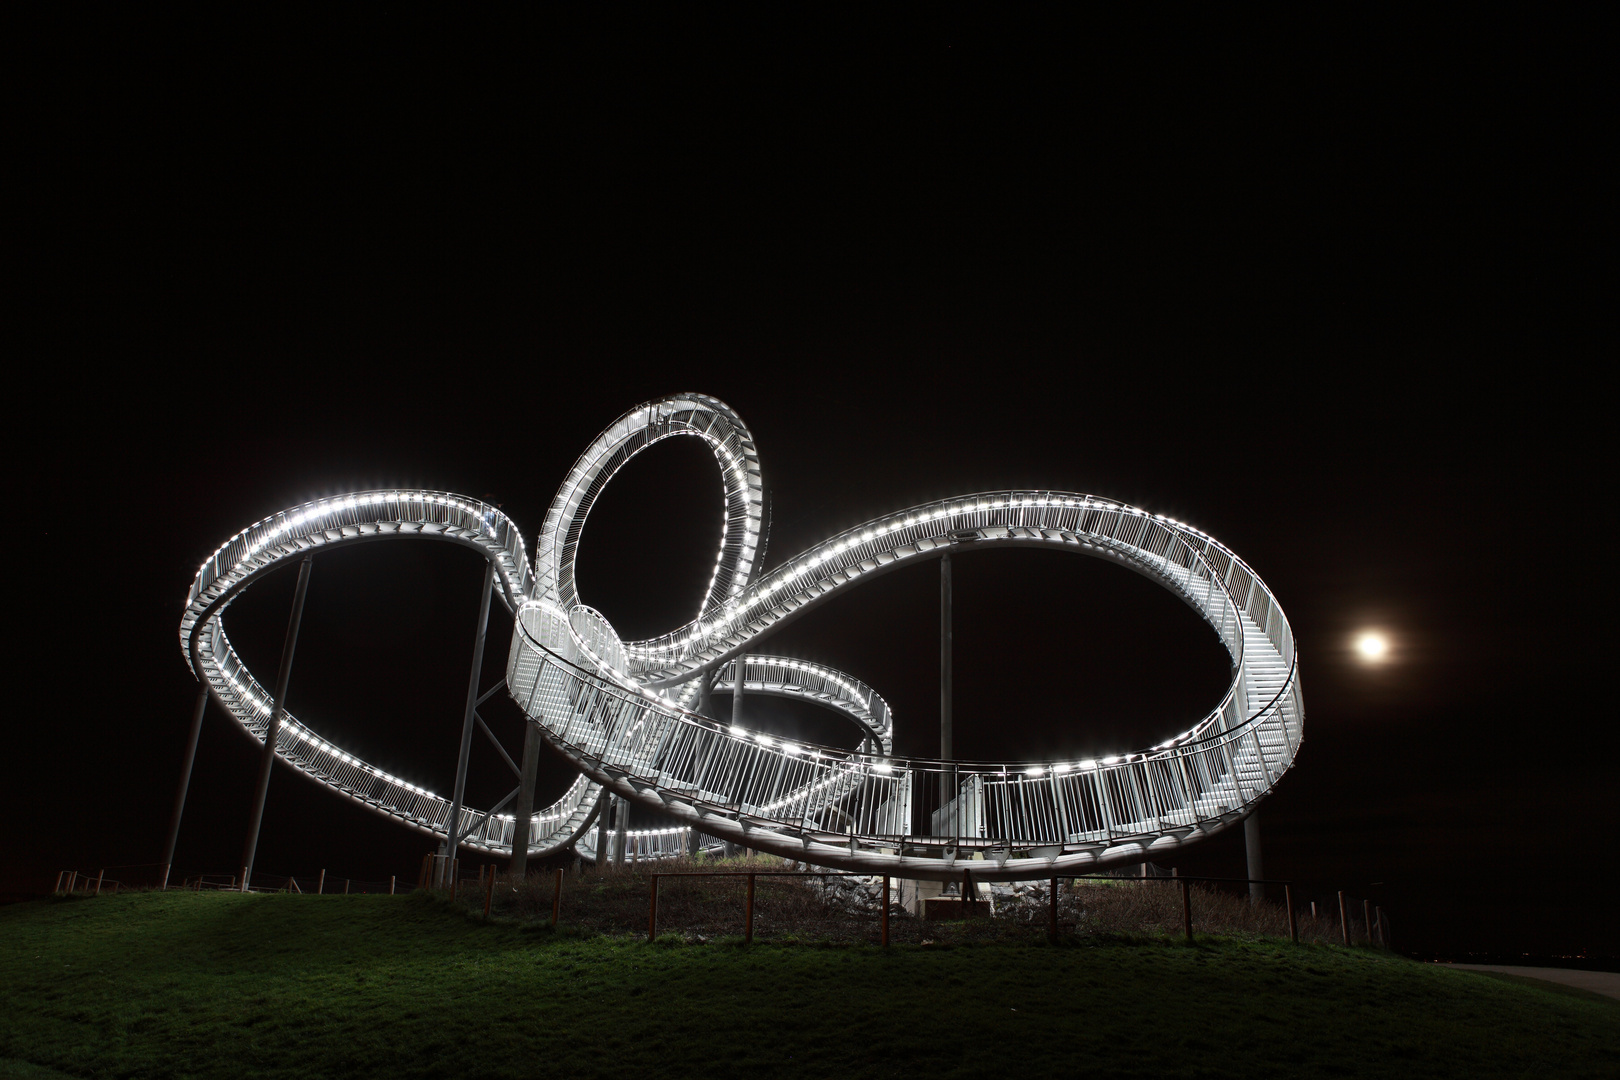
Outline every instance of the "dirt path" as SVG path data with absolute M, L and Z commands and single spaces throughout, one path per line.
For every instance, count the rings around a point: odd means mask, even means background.
M 1451 964 L 1447 965 L 1459 969 L 1502 973 L 1567 985 L 1590 991 L 1620 1000 L 1620 973 L 1539 967 L 1495 965 Z

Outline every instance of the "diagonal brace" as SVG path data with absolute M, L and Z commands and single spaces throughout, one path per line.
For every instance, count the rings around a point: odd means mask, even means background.
M 497 693 L 506 688 L 506 679 L 503 677 L 488 690 L 478 697 L 474 703 L 474 708 L 480 706 Z
M 486 812 L 468 829 L 464 835 L 469 836 L 473 835 L 487 823 L 493 815 L 499 812 L 516 798 L 521 788 L 516 788 Z
M 475 711 L 473 715 L 477 725 L 486 735 L 502 758 L 515 774 L 521 779 L 522 773 L 518 766 L 509 755 L 492 731 L 479 714 Z

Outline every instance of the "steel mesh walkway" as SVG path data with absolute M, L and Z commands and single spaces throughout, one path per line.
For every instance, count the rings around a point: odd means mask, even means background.
M 825 866 L 919 878 L 957 877 L 965 865 L 986 880 L 1048 876 L 1141 859 L 1221 830 L 1244 817 L 1291 765 L 1301 743 L 1303 714 L 1294 644 L 1288 621 L 1264 582 L 1226 547 L 1187 524 L 1096 496 L 1050 491 L 1004 491 L 961 496 L 913 507 L 845 530 L 761 576 L 763 486 L 752 437 L 736 413 L 714 398 L 686 393 L 635 407 L 609 426 L 574 464 L 546 515 L 531 565 L 515 525 L 491 505 L 447 493 L 399 490 L 363 492 L 311 503 L 270 517 L 230 539 L 197 572 L 179 632 L 188 663 L 240 725 L 263 742 L 270 698 L 232 649 L 220 618 L 232 598 L 276 566 L 320 548 L 387 539 L 431 539 L 473 547 L 494 565 L 497 594 L 516 616 L 505 687 L 548 741 L 583 773 L 561 799 L 532 817 L 529 851 L 541 854 L 575 843 L 591 823 L 604 788 L 714 837 Z M 1004 763 L 894 758 L 891 710 L 876 691 L 851 675 L 805 661 L 757 654 L 761 638 L 871 577 L 967 547 L 1051 547 L 1115 561 L 1177 593 L 1212 627 L 1233 658 L 1234 678 L 1222 700 L 1194 726 L 1143 751 L 1089 760 Z M 727 519 L 716 564 L 696 619 L 657 639 L 622 643 L 604 616 L 579 602 L 573 579 L 574 554 L 590 507 L 617 470 L 651 444 L 679 435 L 702 438 L 721 466 Z M 445 835 L 452 802 L 358 760 L 287 715 L 277 738 L 278 757 L 345 796 L 427 834 Z M 692 712 L 696 680 L 714 678 L 717 691 L 733 689 L 740 658 L 744 691 L 812 700 L 845 716 L 862 732 L 859 750 L 799 744 Z M 511 851 L 513 816 L 464 808 L 456 834 L 463 845 L 491 852 Z

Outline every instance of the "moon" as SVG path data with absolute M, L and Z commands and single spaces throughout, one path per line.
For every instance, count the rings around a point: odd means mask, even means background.
M 1387 639 L 1380 633 L 1369 631 L 1360 635 L 1356 642 L 1356 649 L 1364 660 L 1370 662 L 1377 662 L 1382 660 L 1387 656 L 1389 647 Z

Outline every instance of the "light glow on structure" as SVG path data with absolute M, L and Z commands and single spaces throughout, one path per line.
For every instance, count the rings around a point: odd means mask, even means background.
M 228 539 L 198 570 L 180 627 L 186 660 L 243 728 L 262 740 L 272 705 L 225 636 L 220 618 L 232 598 L 265 571 L 321 548 L 395 536 L 441 540 L 474 548 L 497 567 L 497 596 L 517 617 L 507 665 L 506 691 L 581 773 L 559 800 L 531 816 L 531 853 L 544 855 L 580 841 L 605 790 L 683 821 L 676 827 L 628 831 L 646 857 L 687 850 L 692 831 L 825 866 L 917 877 L 951 878 L 967 856 L 981 880 L 1039 877 L 1143 859 L 1147 852 L 1191 842 L 1240 820 L 1290 766 L 1302 741 L 1303 714 L 1291 627 L 1271 593 L 1250 567 L 1209 535 L 1176 519 L 1092 495 L 1050 491 L 1002 491 L 958 496 L 880 516 L 839 533 L 761 576 L 757 562 L 763 522 L 763 483 L 752 435 L 729 405 L 702 394 L 680 394 L 636 407 L 602 432 L 573 465 L 545 516 L 531 560 L 514 524 L 490 504 L 450 493 L 395 489 L 334 495 L 269 516 Z M 1224 697 L 1203 719 L 1145 751 L 1073 760 L 992 763 L 891 758 L 894 716 L 881 696 L 857 677 L 808 660 L 758 655 L 749 646 L 815 605 L 875 574 L 937 557 L 957 546 L 1011 544 L 1041 545 L 1120 562 L 1178 594 L 1204 618 L 1233 657 L 1234 678 Z M 699 437 L 714 452 L 725 490 L 722 545 L 694 620 L 655 639 L 622 643 L 606 618 L 580 602 L 573 562 L 586 515 L 608 481 L 634 455 L 674 435 Z M 345 796 L 427 834 L 444 835 L 451 806 L 444 797 L 370 765 L 285 713 L 276 753 L 288 764 Z M 863 732 L 861 751 L 793 741 L 689 711 L 698 679 L 738 680 L 745 698 L 758 694 L 808 699 L 845 716 Z M 461 842 L 497 854 L 511 849 L 514 815 L 462 808 Z M 1387 641 L 1369 632 L 1356 647 L 1371 662 L 1387 655 Z

